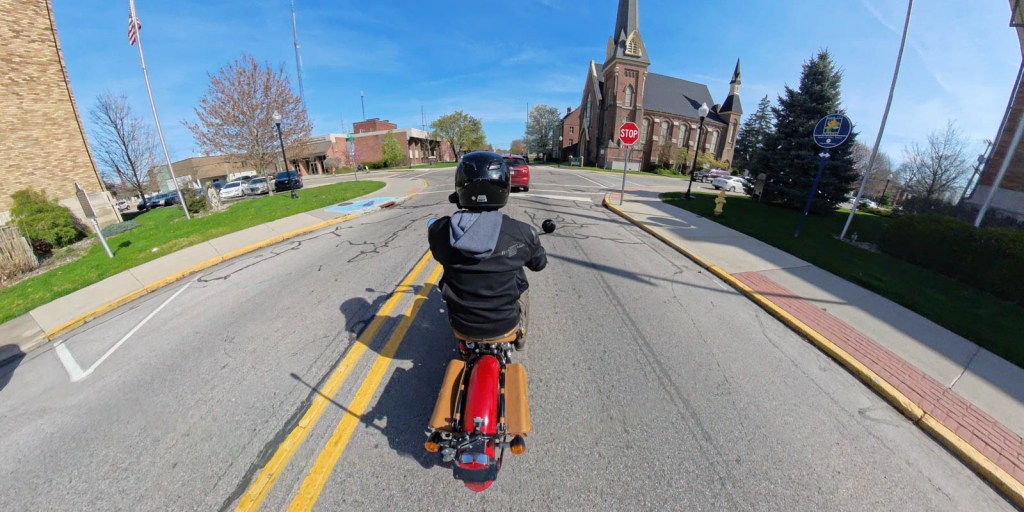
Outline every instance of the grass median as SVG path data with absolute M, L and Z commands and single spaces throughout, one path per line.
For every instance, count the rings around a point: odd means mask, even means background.
M 0 323 L 24 314 L 37 307 L 123 271 L 196 244 L 247 228 L 296 214 L 343 202 L 384 188 L 383 182 L 363 181 L 336 184 L 298 190 L 299 199 L 291 200 L 289 192 L 241 201 L 232 205 L 225 211 L 199 216 L 188 222 L 179 207 L 157 209 L 136 217 L 141 226 L 107 239 L 115 258 L 109 259 L 100 243 L 96 244 L 80 259 L 0 290 Z
M 1024 369 L 1024 346 L 1020 342 L 1020 333 L 1024 332 L 1024 308 L 926 269 L 912 265 L 882 253 L 862 249 L 838 240 L 848 214 L 837 213 L 827 217 L 809 216 L 799 239 L 793 236 L 801 212 L 757 203 L 749 198 L 728 197 L 723 217 L 713 216 L 715 195 L 695 194 L 696 199 L 684 200 L 682 192 L 663 194 L 662 200 L 758 239 L 891 300 L 972 341 Z M 859 211 L 847 235 L 857 234 L 858 242 L 876 243 L 891 220 Z

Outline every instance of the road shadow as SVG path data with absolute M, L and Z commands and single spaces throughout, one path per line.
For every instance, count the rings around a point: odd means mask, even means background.
M 0 346 L 0 391 L 2 391 L 10 381 L 16 369 L 24 359 L 26 355 L 19 346 L 11 344 Z
M 384 434 L 391 448 L 401 456 L 416 460 L 423 468 L 431 468 L 439 463 L 437 455 L 424 452 L 425 433 L 448 361 L 458 356 L 453 335 L 444 312 L 445 305 L 437 288 L 432 286 L 431 291 L 411 324 L 393 358 L 393 370 L 377 400 L 360 418 L 361 423 Z M 388 296 L 382 296 L 372 304 L 361 298 L 349 299 L 340 308 L 349 313 L 345 318 L 350 332 L 362 332 Z M 308 382 L 293 372 L 292 378 L 310 388 L 311 392 L 329 400 L 331 404 L 347 414 L 355 414 L 348 406 L 320 392 L 321 385 Z M 383 328 L 367 346 L 372 351 L 379 354 L 383 351 L 386 341 L 381 333 L 390 334 L 391 328 Z M 386 324 L 396 326 L 408 318 L 401 314 L 390 317 Z M 423 287 L 416 287 L 417 293 Z

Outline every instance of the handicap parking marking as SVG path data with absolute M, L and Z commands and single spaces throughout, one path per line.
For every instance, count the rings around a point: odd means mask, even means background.
M 378 197 L 364 200 L 351 201 L 332 206 L 325 208 L 326 211 L 346 215 L 360 213 L 370 210 L 376 209 L 390 202 L 395 202 L 401 199 L 397 197 Z

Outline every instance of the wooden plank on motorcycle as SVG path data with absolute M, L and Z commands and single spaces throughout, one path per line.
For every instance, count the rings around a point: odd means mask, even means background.
M 506 366 L 505 385 L 505 415 L 509 435 L 527 435 L 532 429 L 529 408 L 526 368 L 520 363 L 513 363 Z
M 456 408 L 462 388 L 463 375 L 467 364 L 460 360 L 451 360 L 448 364 L 431 419 L 429 425 L 430 429 L 446 431 L 455 431 L 458 424 L 458 420 Z

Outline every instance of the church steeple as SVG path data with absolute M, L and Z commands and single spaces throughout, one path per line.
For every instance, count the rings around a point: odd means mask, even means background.
M 649 65 L 650 61 L 646 53 L 646 49 L 639 31 L 638 0 L 620 0 L 619 2 L 615 28 L 609 40 L 606 63 L 616 59 L 626 59 Z
M 742 114 L 742 109 L 740 101 L 740 91 L 741 81 L 740 62 L 738 58 L 736 65 L 730 84 L 730 89 L 729 94 L 719 111 L 720 114 L 729 113 Z

